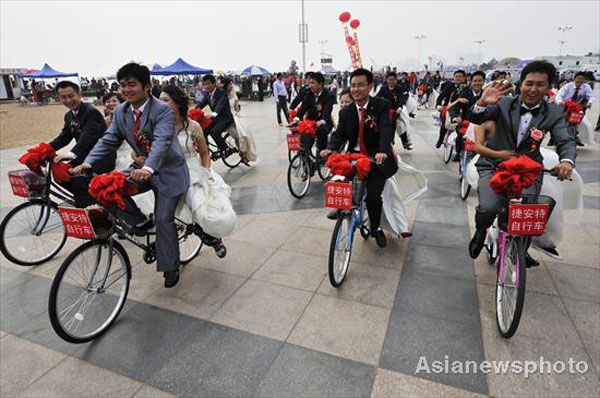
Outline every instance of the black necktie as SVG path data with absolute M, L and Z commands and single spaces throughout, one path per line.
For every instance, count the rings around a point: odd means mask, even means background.
M 574 94 L 572 98 L 572 102 L 573 101 L 577 103 L 578 92 L 580 87 L 576 87 L 575 90 Z
M 541 107 L 537 107 L 533 109 L 526 108 L 525 106 L 521 106 L 520 111 L 520 115 L 522 115 L 529 112 L 531 113 L 533 117 L 535 117 L 539 114 L 540 108 Z

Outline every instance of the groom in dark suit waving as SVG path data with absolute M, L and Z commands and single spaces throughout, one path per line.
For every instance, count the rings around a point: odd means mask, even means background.
M 392 153 L 392 143 L 394 135 L 390 115 L 390 104 L 385 98 L 373 97 L 369 95 L 373 88 L 373 73 L 365 69 L 358 69 L 351 73 L 350 81 L 351 87 L 351 93 L 355 103 L 340 111 L 338 127 L 330 139 L 326 149 L 320 152 L 322 157 L 328 157 L 332 152 L 337 150 L 347 141 L 350 152 L 360 153 L 370 157 L 374 157 L 376 164 L 372 166 L 371 171 L 367 176 L 366 185 L 367 194 L 366 201 L 371 229 L 371 235 L 375 237 L 378 246 L 385 247 L 386 239 L 384 232 L 379 228 L 381 219 L 383 202 L 381 197 L 386 180 L 394 175 L 398 169 L 396 161 Z
M 86 168 L 92 167 L 117 151 L 122 141 L 126 140 L 138 157 L 145 157 L 144 166 L 130 170 L 130 178 L 136 182 L 141 192 L 152 188 L 156 201 L 155 207 L 157 270 L 164 272 L 165 287 L 174 287 L 179 279 L 179 244 L 174 219 L 175 209 L 181 197 L 188 189 L 190 180 L 189 173 L 183 152 L 175 133 L 174 116 L 169 106 L 150 95 L 150 75 L 147 67 L 134 63 L 129 63 L 120 68 L 117 74 L 121 92 L 127 101 L 115 108 L 113 121 L 104 135 L 97 143 L 81 165 L 71 170 L 75 174 L 79 174 Z M 126 209 L 119 214 L 131 225 L 142 225 L 146 219 L 130 197 L 125 197 Z

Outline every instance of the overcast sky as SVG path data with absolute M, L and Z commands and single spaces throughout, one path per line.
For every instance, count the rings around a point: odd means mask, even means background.
M 217 70 L 238 70 L 251 64 L 258 64 L 272 71 L 285 70 L 294 58 L 301 68 L 302 51 L 298 39 L 298 26 L 301 16 L 301 0 L 256 1 L 20 1 L 0 0 L 0 67 L 40 68 L 45 61 L 58 70 L 92 76 L 112 74 L 123 64 L 131 60 L 146 63 L 170 64 L 180 56 L 194 65 Z M 422 41 L 422 61 L 430 55 L 449 64 L 457 63 L 459 54 L 478 53 L 477 39 L 486 39 L 481 48 L 484 60 L 514 56 L 521 58 L 559 54 L 561 34 L 557 28 L 564 24 L 574 26 L 566 35 L 565 53 L 580 55 L 591 51 L 598 52 L 600 45 L 600 1 L 550 1 L 423 1 L 305 1 L 305 17 L 309 27 L 309 42 L 307 46 L 307 70 L 312 62 L 319 68 L 320 40 L 327 40 L 325 51 L 333 55 L 335 67 L 344 69 L 351 64 L 338 15 L 347 10 L 362 23 L 358 31 L 361 54 L 366 65 L 395 65 L 408 68 L 418 58 L 418 41 L 413 37 L 422 34 L 428 37 Z

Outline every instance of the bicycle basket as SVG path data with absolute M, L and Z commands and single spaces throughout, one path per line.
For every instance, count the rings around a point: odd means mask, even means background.
M 354 177 L 352 181 L 352 204 L 354 208 L 359 207 L 361 202 L 365 186 L 364 180 L 360 180 L 358 177 Z
M 27 169 L 8 171 L 9 180 L 14 195 L 27 198 L 30 198 L 43 196 L 46 183 L 46 178 L 44 174 L 37 174 Z
M 83 209 L 66 206 L 59 206 L 58 210 L 66 230 L 68 236 L 77 238 L 90 239 L 104 239 L 109 237 L 114 231 L 115 219 L 114 215 L 105 208 L 97 205 L 93 205 Z
M 503 207 L 498 216 L 499 227 L 510 235 L 527 235 L 538 236 L 544 234 L 547 222 L 556 203 L 554 199 L 548 196 L 540 195 L 536 199 L 536 195 L 523 195 L 519 200 L 512 199 L 508 207 Z

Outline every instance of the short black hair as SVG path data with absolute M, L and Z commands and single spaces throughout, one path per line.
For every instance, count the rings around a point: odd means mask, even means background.
M 368 70 L 363 68 L 360 68 L 353 71 L 350 76 L 350 80 L 351 82 L 353 78 L 357 76 L 365 76 L 368 84 L 372 84 L 373 82 L 373 74 L 372 72 Z
M 393 71 L 391 71 L 387 73 L 386 78 L 393 77 L 397 78 L 397 73 Z
M 115 97 L 117 98 L 120 103 L 122 103 L 124 102 L 124 98 L 120 93 L 116 92 L 110 92 L 108 93 L 102 97 L 102 100 L 103 104 L 107 104 L 106 103 L 110 98 Z
M 577 72 L 574 76 L 574 78 L 577 78 L 579 76 L 583 76 L 587 81 L 588 77 L 588 72 L 582 71 Z
M 308 72 L 306 72 L 304 76 L 307 80 L 315 73 L 310 71 Z
M 341 100 L 341 97 L 345 95 L 349 95 L 352 99 L 352 96 L 349 88 L 346 88 L 344 89 L 340 92 L 339 97 Z
M 318 72 L 315 72 L 310 74 L 309 79 L 315 80 L 318 83 L 322 85 L 323 85 L 325 81 L 324 76 L 322 73 Z
M 61 81 L 55 85 L 55 90 L 57 94 L 59 89 L 72 88 L 76 93 L 80 93 L 80 88 L 77 84 L 70 81 Z
M 282 73 L 277 73 L 276 77 L 278 78 L 282 77 Z
M 495 74 L 496 78 L 500 75 L 507 75 L 507 72 L 505 71 L 496 71 Z
M 463 70 L 459 69 L 455 71 L 454 71 L 453 75 L 459 74 L 463 74 L 461 75 L 466 76 L 466 72 Z
M 555 66 L 551 63 L 545 60 L 536 60 L 526 65 L 523 69 L 521 73 L 520 79 L 520 83 L 523 83 L 529 73 L 539 73 L 546 74 L 548 78 L 548 83 L 551 84 L 555 77 L 556 71 Z
M 214 84 L 216 84 L 216 78 L 211 74 L 207 74 L 202 77 L 202 81 L 205 82 L 205 81 L 209 81 Z
M 478 71 L 480 70 L 473 72 L 471 76 L 472 80 L 475 76 L 481 76 L 484 80 L 485 82 L 485 73 L 482 71 Z
M 133 78 L 141 83 L 145 87 L 150 84 L 150 73 L 149 69 L 145 66 L 134 62 L 132 62 L 123 66 L 118 70 L 117 75 L 117 81 L 121 82 L 120 81 L 125 78 Z

